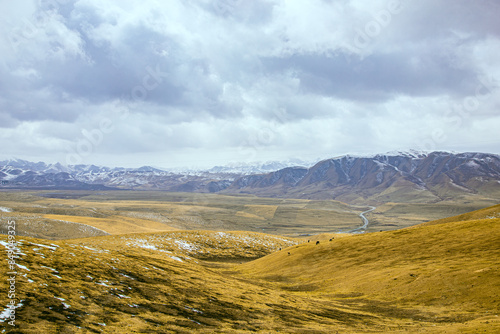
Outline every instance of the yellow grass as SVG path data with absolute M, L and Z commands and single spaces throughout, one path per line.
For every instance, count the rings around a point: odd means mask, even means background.
M 492 333 L 500 329 L 499 314 L 500 304 L 500 218 L 490 218 L 500 213 L 500 205 L 488 209 L 444 220 L 439 224 L 426 224 L 398 231 L 375 233 L 335 239 L 331 241 L 321 241 L 319 245 L 307 243 L 292 247 L 238 267 L 240 274 L 248 279 L 257 280 L 268 287 L 327 300 L 342 300 L 348 305 L 357 305 L 367 310 L 379 310 L 385 317 L 393 317 L 408 312 L 408 324 L 415 325 L 421 320 L 437 326 L 435 332 L 449 330 L 453 332 L 483 330 Z M 468 217 L 484 219 L 464 220 Z
M 142 233 L 146 232 L 165 231 L 174 230 L 176 229 L 167 225 L 157 222 L 142 219 L 126 217 L 115 215 L 104 218 L 98 218 L 74 216 L 62 215 L 55 215 L 49 214 L 44 216 L 45 218 L 79 223 L 88 225 L 99 229 L 111 234 Z
M 354 220 L 363 209 L 332 201 L 307 201 L 209 196 L 203 201 L 183 201 L 187 195 L 141 193 L 136 196 L 159 196 L 146 200 L 141 199 L 129 200 L 132 195 L 117 192 L 84 199 L 46 199 L 17 194 L 7 203 L 17 211 L 3 214 L 1 219 L 30 220 L 47 226 L 60 220 L 92 225 L 115 235 L 66 240 L 50 241 L 18 235 L 19 251 L 17 256 L 16 297 L 23 305 L 16 310 L 17 332 L 26 333 L 139 333 L 154 332 L 177 333 L 469 333 L 500 333 L 500 205 L 400 230 L 353 235 L 326 233 L 293 239 L 264 233 L 190 230 L 158 231 L 181 223 L 193 226 L 247 226 L 257 229 L 274 227 L 297 233 L 314 230 L 321 231 L 332 217 L 349 217 Z M 394 216 L 409 209 L 408 217 L 424 207 L 429 215 L 439 214 L 440 210 L 457 210 L 457 206 L 450 203 L 441 206 L 389 205 L 382 209 Z M 0 266 L 0 275 L 5 278 L 9 270 L 5 259 Z M 0 311 L 8 303 L 7 294 L 0 294 Z M 7 291 L 9 283 L 4 278 L 0 282 L 0 291 Z

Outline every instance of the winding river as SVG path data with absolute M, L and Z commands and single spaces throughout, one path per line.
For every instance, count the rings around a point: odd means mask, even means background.
M 364 215 L 376 209 L 376 207 L 370 206 L 369 205 L 370 209 L 363 212 L 359 214 L 359 216 L 362 220 L 363 221 L 363 225 L 355 229 L 346 232 L 349 233 L 364 233 L 366 230 L 369 224 L 369 220 Z

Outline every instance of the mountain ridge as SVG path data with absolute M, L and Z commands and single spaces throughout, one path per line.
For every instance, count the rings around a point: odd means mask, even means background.
M 475 152 L 456 153 L 440 151 L 430 152 L 409 151 L 367 156 L 358 156 L 348 155 L 322 160 L 310 167 L 290 166 L 272 172 L 248 174 L 234 172 L 224 172 L 222 167 L 199 172 L 176 173 L 148 166 L 138 168 L 106 167 L 91 165 L 64 166 L 57 164 L 34 163 L 20 159 L 0 162 L 0 178 L 3 188 L 57 189 L 116 189 L 235 194 L 249 194 L 258 196 L 309 199 L 334 199 L 351 203 L 376 203 L 402 200 L 432 202 L 477 195 L 490 197 L 500 195 L 500 155 Z
M 254 176 L 245 176 L 236 181 L 223 192 L 248 193 L 262 196 L 319 199 L 335 199 L 348 202 L 352 202 L 356 197 L 376 199 L 382 202 L 394 200 L 392 193 L 401 192 L 405 194 L 416 194 L 420 192 L 425 192 L 426 197 L 433 197 L 436 201 L 445 199 L 455 194 L 467 194 L 490 193 L 483 189 L 489 187 L 493 188 L 495 194 L 500 190 L 499 184 L 500 178 L 500 155 L 470 152 L 466 153 L 432 152 L 428 154 L 391 156 L 383 155 L 376 155 L 372 157 L 356 157 L 346 156 L 320 161 L 297 178 L 295 183 L 285 187 L 279 180 L 297 177 L 297 171 L 292 169 L 286 169 L 264 175 Z

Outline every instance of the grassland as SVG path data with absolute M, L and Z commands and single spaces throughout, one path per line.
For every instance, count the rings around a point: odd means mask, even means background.
M 370 221 L 369 232 L 392 230 L 404 228 L 426 222 L 449 217 L 477 210 L 498 204 L 498 201 L 478 197 L 476 198 L 468 198 L 461 201 L 443 201 L 435 203 L 396 203 L 390 202 L 377 206 L 377 209 L 367 215 Z
M 0 206 L 11 210 L 7 214 L 18 222 L 17 233 L 21 235 L 54 240 L 98 236 L 110 234 L 137 233 L 179 230 L 200 230 L 233 231 L 242 230 L 294 237 L 304 235 L 308 236 L 349 231 L 358 227 L 362 224 L 359 214 L 368 208 L 364 206 L 355 206 L 332 200 L 313 200 L 262 198 L 246 195 L 234 195 L 124 191 L 95 192 L 77 191 L 34 191 L 30 192 L 0 192 Z M 476 198 L 464 198 L 464 202 L 414 203 L 388 203 L 378 206 L 376 210 L 367 215 L 370 221 L 368 232 L 393 230 L 472 211 L 495 204 L 491 199 Z M 0 233 L 5 233 L 6 229 L 4 222 L 0 222 Z
M 176 333 L 245 333 L 249 332 L 270 333 L 404 333 L 408 332 L 445 333 L 494 333 L 500 330 L 499 312 L 500 304 L 500 262 L 500 205 L 477 212 L 401 230 L 337 237 L 330 241 L 322 239 L 319 244 L 296 239 L 251 232 L 176 231 L 114 235 L 51 242 L 28 237 L 18 237 L 16 295 L 19 301 L 16 311 L 17 326 L 14 331 L 3 321 L 6 332 L 19 333 L 140 333 L 153 332 Z M 0 284 L 1 291 L 6 291 L 8 282 L 3 279 Z M 1 295 L 0 304 L 7 305 L 6 295 Z M 5 262 L 1 270 L 5 277 L 7 271 Z M 7 244 L 3 235 L 2 244 Z
M 46 238 L 54 240 L 108 234 L 152 232 L 175 230 L 207 230 L 228 231 L 243 230 L 289 236 L 297 236 L 304 234 L 334 233 L 340 230 L 350 230 L 362 224 L 358 214 L 363 211 L 364 207 L 352 206 L 336 201 L 320 201 L 260 198 L 253 196 L 233 196 L 208 194 L 146 192 L 118 191 L 95 193 L 70 191 L 54 193 L 46 192 L 26 192 L 10 193 L 0 192 L 0 206 L 11 209 L 9 216 L 17 220 L 19 235 Z M 90 227 L 87 235 L 81 232 L 72 236 L 69 231 L 77 226 L 70 223 L 75 223 Z M 48 233 L 58 231 L 60 235 Z
M 500 218 L 500 205 L 477 212 L 396 231 L 366 234 L 322 242 L 318 245 L 304 244 L 293 247 L 285 253 L 274 253 L 266 257 L 237 267 L 240 274 L 267 287 L 289 292 L 295 295 L 308 296 L 329 301 L 343 301 L 346 305 L 355 306 L 360 310 L 381 312 L 378 316 L 391 318 L 406 331 L 418 331 L 419 327 L 426 327 L 425 332 L 480 332 L 495 333 L 500 330 L 500 320 L 498 316 L 500 309 Z
M 386 218 L 390 225 L 385 229 L 408 228 L 355 235 L 335 233 L 361 225 L 358 214 L 367 208 L 347 205 L 341 202 L 259 198 L 255 197 L 148 192 L 119 192 L 96 193 L 76 192 L 52 193 L 30 192 L 0 193 L 1 223 L 15 219 L 17 232 L 16 279 L 16 327 L 12 328 L 0 318 L 0 324 L 7 333 L 246 333 L 250 332 L 267 333 L 493 333 L 500 332 L 500 205 L 466 213 L 485 202 L 420 204 L 386 203 L 368 215 L 374 230 L 381 229 Z M 0 295 L 0 311 L 8 304 L 7 292 Z M 6 254 L 0 272 L 6 278 L 8 270 Z M 0 291 L 7 291 L 9 282 L 0 279 Z M 430 220 L 442 218 L 414 226 L 411 222 Z M 0 239 L 2 245 L 7 247 L 7 238 L 4 234 Z

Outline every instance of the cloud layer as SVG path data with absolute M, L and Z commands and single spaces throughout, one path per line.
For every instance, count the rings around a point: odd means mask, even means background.
M 43 0 L 30 2 L 7 2 L 1 4 L 0 115 L 2 156 L 67 163 L 92 163 L 104 165 L 208 166 L 238 161 L 277 160 L 292 158 L 311 159 L 349 153 L 373 153 L 399 149 L 410 149 L 500 152 L 500 92 L 500 23 L 497 18 L 500 6 L 496 1 L 471 2 L 463 0 L 424 1 L 390 0 L 380 1 L 316 0 L 306 2 L 261 0 L 147 1 L 131 0 L 111 3 L 94 0 Z

